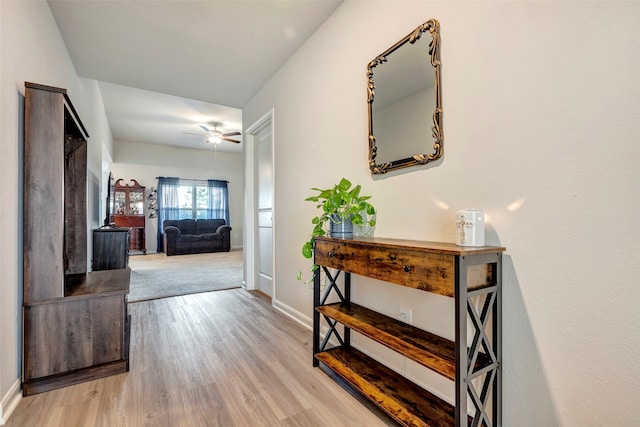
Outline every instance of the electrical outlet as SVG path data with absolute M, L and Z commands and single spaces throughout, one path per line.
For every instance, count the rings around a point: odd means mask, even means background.
M 404 307 L 400 307 L 399 310 L 398 315 L 398 319 L 403 322 L 410 324 L 412 323 L 412 311 L 410 308 Z

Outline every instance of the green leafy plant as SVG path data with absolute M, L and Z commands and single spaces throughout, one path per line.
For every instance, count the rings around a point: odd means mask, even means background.
M 360 195 L 361 189 L 360 185 L 353 186 L 349 180 L 342 178 L 339 183 L 328 189 L 311 188 L 319 194 L 304 199 L 317 204 L 315 206 L 322 212 L 312 219 L 313 229 L 309 239 L 302 247 L 302 255 L 306 258 L 312 258 L 315 238 L 321 236 L 327 235 L 330 223 L 341 223 L 349 220 L 355 225 L 359 225 L 366 235 L 376 224 L 376 210 L 372 204 L 367 201 L 372 197 Z M 311 271 L 315 273 L 318 265 L 314 265 Z M 298 272 L 298 279 L 301 280 L 301 272 Z M 304 283 L 309 284 L 311 278 Z

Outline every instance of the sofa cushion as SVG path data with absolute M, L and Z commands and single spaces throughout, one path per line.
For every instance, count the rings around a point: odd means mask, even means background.
M 225 225 L 225 219 L 198 219 L 196 222 L 196 230 L 197 230 L 195 234 L 199 234 L 216 233 L 219 226 Z
M 212 233 L 207 233 L 203 234 L 182 234 L 179 239 L 179 243 L 188 242 L 190 243 L 203 241 L 209 241 L 222 240 L 223 237 L 222 234 Z
M 182 234 L 196 234 L 196 221 L 191 219 L 183 219 L 181 220 L 165 220 L 163 223 L 163 229 L 169 226 L 173 226 L 179 229 Z

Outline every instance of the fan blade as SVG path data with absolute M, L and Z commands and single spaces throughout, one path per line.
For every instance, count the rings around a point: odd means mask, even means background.
M 225 133 L 220 136 L 224 137 L 235 136 L 240 136 L 241 134 L 241 133 L 236 131 L 236 132 Z
M 240 143 L 241 141 L 230 139 L 231 138 L 222 137 L 222 140 L 235 143 Z
M 199 133 L 183 132 L 183 134 L 192 135 L 203 136 L 205 135 L 203 135 L 200 133 Z
M 201 124 L 198 126 L 201 127 L 204 131 L 208 133 L 209 131 L 210 133 L 210 129 L 206 126 Z

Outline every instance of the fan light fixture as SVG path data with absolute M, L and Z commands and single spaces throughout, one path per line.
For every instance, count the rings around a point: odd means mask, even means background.
M 235 136 L 239 136 L 242 134 L 237 131 L 226 133 L 224 133 L 217 129 L 220 124 L 213 122 L 208 125 L 202 124 L 197 125 L 204 131 L 205 142 L 212 144 L 218 145 L 224 141 L 241 144 L 240 140 L 229 138 Z M 193 133 L 187 132 L 182 132 L 189 135 Z M 192 134 L 195 135 L 203 135 L 201 134 Z
M 207 142 L 213 144 L 219 144 L 222 142 L 222 138 L 220 133 L 219 131 L 215 132 L 214 130 L 207 138 Z

